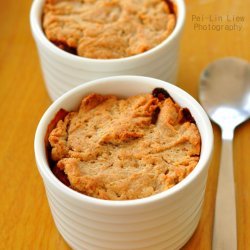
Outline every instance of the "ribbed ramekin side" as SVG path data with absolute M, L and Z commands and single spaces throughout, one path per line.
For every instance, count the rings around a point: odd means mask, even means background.
M 187 242 L 194 232 L 197 226 L 199 219 L 199 213 L 197 213 L 189 224 L 185 227 L 183 231 L 178 231 L 173 239 L 169 239 L 166 237 L 158 243 L 154 243 L 150 242 L 148 246 L 144 246 L 149 242 L 147 241 L 140 242 L 129 244 L 131 242 L 119 243 L 115 242 L 111 244 L 112 242 L 107 245 L 104 241 L 98 240 L 94 243 L 83 241 L 85 240 L 77 235 L 73 235 L 70 229 L 66 228 L 62 226 L 60 221 L 55 221 L 58 229 L 62 236 L 67 241 L 69 245 L 75 249 L 102 250 L 131 250 L 129 249 L 138 250 L 160 250 L 165 249 L 169 250 L 180 249 Z M 139 244 L 139 246 L 136 245 Z
M 194 210 L 191 215 L 186 215 L 187 219 L 178 227 L 178 230 L 174 229 L 167 232 L 161 236 L 151 238 L 147 238 L 142 240 L 136 241 L 131 241 L 129 234 L 124 234 L 121 240 L 117 240 L 117 236 L 115 234 L 111 234 L 108 238 L 105 234 L 104 239 L 98 238 L 99 232 L 93 237 L 89 235 L 85 235 L 77 225 L 76 226 L 72 223 L 69 224 L 61 219 L 58 215 L 57 211 L 55 211 L 53 205 L 51 205 L 52 213 L 54 217 L 56 224 L 59 225 L 59 230 L 64 238 L 67 240 L 71 239 L 70 244 L 77 244 L 79 247 L 76 249 L 100 249 L 102 250 L 107 249 L 111 250 L 124 249 L 177 249 L 177 246 L 183 246 L 192 233 L 196 228 L 200 215 L 201 202 Z M 144 234 L 143 228 L 141 234 Z
M 51 204 L 60 216 L 60 217 L 64 217 L 66 222 L 72 222 L 78 225 L 79 227 L 83 227 L 94 235 L 98 232 L 106 231 L 108 235 L 115 232 L 116 235 L 123 234 L 127 232 L 133 233 L 135 238 L 139 240 L 139 236 L 137 237 L 137 233 L 140 233 L 141 229 L 145 232 L 143 237 L 148 237 L 153 236 L 161 231 L 153 232 L 155 229 L 164 226 L 167 220 L 169 224 L 173 224 L 173 227 L 178 227 L 182 224 L 185 219 L 187 214 L 190 216 L 196 208 L 203 200 L 203 196 L 197 197 L 197 202 L 192 202 L 191 206 L 186 208 L 186 212 L 179 208 L 176 212 L 166 212 L 163 216 L 157 217 L 153 220 L 148 220 L 149 213 L 144 213 L 144 221 L 132 223 L 128 224 L 123 221 L 115 221 L 107 215 L 101 215 L 97 213 L 92 218 L 84 217 L 78 214 L 72 212 L 61 203 L 58 203 L 51 194 L 47 191 Z M 108 222 L 102 221 L 96 221 L 95 216 L 98 217 L 103 216 L 107 218 Z M 164 228 L 163 230 L 164 232 L 168 229 Z M 155 213 L 159 211 L 156 210 Z M 136 218 L 136 215 L 133 217 Z M 122 227 L 119 226 L 122 225 Z
M 179 202 L 179 207 L 185 209 L 176 209 L 176 212 L 174 211 L 169 212 L 167 207 L 163 210 L 161 206 L 153 211 L 146 211 L 142 216 L 145 220 L 140 222 L 139 226 L 137 225 L 136 231 L 131 230 L 131 227 L 121 222 L 114 221 L 113 215 L 105 214 L 101 214 L 93 210 L 91 217 L 86 219 L 73 212 L 77 209 L 66 199 L 64 200 L 50 185 L 46 185 L 47 194 L 54 219 L 60 227 L 59 229 L 65 239 L 73 239 L 72 243 L 74 243 L 87 246 L 87 249 L 111 249 L 141 249 L 141 245 L 145 247 L 142 249 L 164 249 L 159 246 L 172 247 L 168 249 L 176 249 L 174 247 L 183 243 L 190 230 L 196 227 L 196 222 L 199 218 L 200 210 L 204 195 L 205 187 L 201 185 L 197 187 L 198 191 L 191 199 L 183 200 Z M 156 223 L 152 223 L 149 227 L 150 222 L 148 219 L 152 212 L 156 214 L 161 214 L 161 218 L 155 218 Z M 101 217 L 106 217 L 107 221 L 110 221 L 110 224 L 105 223 Z M 120 215 L 116 218 L 121 218 L 124 216 Z M 72 206 L 72 211 L 69 211 L 70 206 Z M 165 243 L 166 237 L 168 234 L 168 239 Z M 199 188 L 203 188 L 203 190 L 199 190 Z M 85 214 L 83 210 L 81 214 Z M 129 216 L 133 218 L 133 214 Z M 136 215 L 134 217 L 136 220 Z
M 93 68 L 93 70 L 87 70 L 86 67 L 88 63 L 83 61 L 80 69 L 79 65 L 71 64 L 73 65 L 65 64 L 63 60 L 59 60 L 58 56 L 49 51 L 41 44 L 37 41 L 41 65 L 47 90 L 48 90 L 50 97 L 54 100 L 69 90 L 85 82 L 99 78 L 118 75 L 139 75 L 153 77 L 170 82 L 175 83 L 177 71 L 177 66 L 179 45 L 178 41 L 163 49 L 162 54 L 157 60 L 150 58 L 146 60 L 138 62 L 135 64 L 131 63 L 130 68 L 121 69 L 120 67 L 114 67 L 110 66 L 110 69 L 103 72 L 100 68 Z

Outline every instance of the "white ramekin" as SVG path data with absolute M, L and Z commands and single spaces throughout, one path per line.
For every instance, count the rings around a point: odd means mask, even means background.
M 79 86 L 64 94 L 53 103 L 44 114 L 37 128 L 34 145 L 37 165 L 45 186 L 48 199 L 55 223 L 62 236 L 73 249 L 100 250 L 142 250 L 178 249 L 186 243 L 193 233 L 199 221 L 206 185 L 207 173 L 213 146 L 213 134 L 210 122 L 205 112 L 194 98 L 179 88 L 163 81 L 151 78 L 138 76 L 115 76 L 92 81 Z M 189 109 L 195 120 L 201 135 L 202 142 L 201 157 L 195 169 L 180 183 L 168 190 L 156 195 L 141 199 L 122 201 L 107 201 L 86 196 L 67 187 L 58 180 L 51 171 L 46 158 L 44 139 L 47 127 L 59 109 L 63 108 L 69 111 L 76 109 L 79 105 L 81 99 L 86 95 L 93 92 L 105 94 L 113 94 L 124 97 L 142 93 L 149 93 L 156 87 L 161 87 L 167 90 L 178 104 Z
M 49 95 L 54 100 L 67 91 L 76 86 L 84 82 L 104 77 L 119 75 L 140 75 L 153 77 L 174 83 L 176 79 L 178 60 L 179 44 L 181 32 L 184 25 L 185 13 L 185 6 L 183 0 L 174 0 L 177 8 L 177 23 L 175 28 L 171 35 L 163 42 L 154 48 L 144 53 L 126 58 L 116 59 L 109 59 L 105 60 L 99 59 L 92 59 L 80 57 L 66 52 L 58 48 L 46 38 L 41 25 L 42 8 L 45 0 L 34 0 L 30 12 L 30 20 L 31 28 L 37 47 L 44 78 Z

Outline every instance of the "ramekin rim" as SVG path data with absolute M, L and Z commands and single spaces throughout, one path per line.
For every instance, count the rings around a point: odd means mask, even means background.
M 203 168 L 210 162 L 213 149 L 213 130 L 209 119 L 206 113 L 201 106 L 192 96 L 182 89 L 167 82 L 157 79 L 149 77 L 126 75 L 121 75 L 119 76 L 114 76 L 102 78 L 87 82 L 70 90 L 57 99 L 55 102 L 50 105 L 43 115 L 37 127 L 35 135 L 34 146 L 35 157 L 37 166 L 42 177 L 44 179 L 65 194 L 79 201 L 83 201 L 88 203 L 106 207 L 122 207 L 144 205 L 171 196 L 180 191 L 192 182 L 193 179 L 200 174 Z M 207 151 L 201 156 L 197 165 L 191 173 L 183 180 L 172 188 L 157 194 L 147 197 L 139 199 L 118 201 L 116 200 L 104 200 L 88 196 L 71 189 L 62 183 L 55 176 L 50 169 L 46 157 L 39 156 L 42 155 L 40 142 L 44 140 L 39 134 L 45 125 L 47 129 L 48 122 L 46 119 L 57 105 L 62 102 L 75 92 L 76 92 L 80 89 L 97 84 L 104 84 L 108 81 L 115 81 L 124 79 L 125 78 L 131 81 L 136 80 L 147 81 L 151 80 L 165 85 L 167 89 L 175 92 L 175 94 L 179 92 L 182 96 L 184 94 L 185 99 L 188 98 L 187 102 L 197 109 L 197 113 L 193 116 L 197 117 L 199 116 L 207 133 L 201 134 L 202 140 L 206 142 L 205 147 L 202 143 L 203 150 Z M 59 111 L 59 107 L 55 110 Z
M 128 63 L 128 65 L 131 61 L 142 60 L 154 53 L 156 53 L 164 47 L 171 43 L 181 32 L 184 26 L 186 11 L 185 7 L 184 0 L 174 0 L 177 6 L 177 14 L 179 14 L 176 25 L 172 33 L 162 42 L 153 48 L 145 52 L 135 55 L 127 57 L 114 59 L 96 59 L 84 57 L 81 57 L 77 55 L 73 55 L 57 47 L 51 42 L 47 38 L 42 29 L 38 21 L 40 17 L 36 15 L 39 8 L 39 3 L 41 6 L 41 1 L 43 2 L 46 0 L 34 0 L 31 6 L 30 15 L 30 21 L 31 29 L 35 38 L 39 40 L 45 47 L 58 56 L 59 56 L 72 62 L 82 63 L 105 64 L 105 65 L 109 64 L 124 63 L 122 64 Z

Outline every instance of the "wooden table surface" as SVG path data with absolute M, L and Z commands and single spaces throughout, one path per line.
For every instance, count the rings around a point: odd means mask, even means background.
M 36 127 L 43 113 L 51 103 L 45 89 L 36 49 L 31 34 L 29 24 L 29 11 L 32 0 L 26 0 L 18 1 L 11 0 L 7 1 L 0 1 L 0 96 L 0 112 L 2 116 L 0 123 L 0 198 L 0 249 L 70 249 L 59 234 L 53 222 L 46 198 L 45 191 L 34 160 L 33 141 Z M 198 84 L 200 72 L 207 64 L 216 59 L 227 56 L 236 56 L 250 61 L 250 0 L 239 1 L 227 0 L 186 0 L 187 10 L 186 23 L 181 43 L 180 60 L 180 65 L 177 84 L 198 99 Z M 234 158 L 237 198 L 238 236 L 238 246 L 241 250 L 250 249 L 250 126 L 249 121 L 236 129 L 234 144 Z M 213 214 L 216 186 L 220 155 L 220 130 L 214 125 L 215 142 L 213 159 L 211 164 L 202 216 L 197 230 L 184 249 L 211 249 Z

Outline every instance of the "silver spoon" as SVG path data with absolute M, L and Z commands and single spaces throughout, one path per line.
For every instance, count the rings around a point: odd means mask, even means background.
M 250 115 L 250 64 L 243 60 L 231 57 L 218 60 L 212 63 L 202 72 L 200 80 L 200 100 L 202 105 L 212 120 L 219 125 L 222 131 L 222 145 L 220 165 L 216 198 L 215 212 L 213 232 L 213 250 L 237 250 L 237 231 L 236 210 L 235 193 L 232 144 L 234 135 L 234 129 L 239 125 L 249 119 Z

